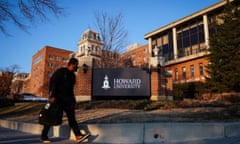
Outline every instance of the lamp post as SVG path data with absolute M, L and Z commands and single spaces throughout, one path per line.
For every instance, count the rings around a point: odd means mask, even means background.
M 163 52 L 161 51 L 164 51 L 160 49 L 162 49 L 162 47 L 158 48 L 156 45 L 153 50 L 154 56 L 153 54 L 153 59 L 152 64 L 153 66 L 158 67 L 159 66 L 163 68 L 165 65 L 165 57 L 163 56 Z
M 164 68 L 165 64 L 165 57 L 163 57 L 163 53 L 162 47 L 157 47 L 156 45 L 153 49 L 153 54 L 151 60 L 151 69 L 153 70 L 152 73 L 152 84 L 153 88 L 152 97 L 153 95 L 154 99 L 160 100 L 158 99 L 165 99 L 167 97 L 166 94 L 166 87 L 165 72 Z
M 82 66 L 83 68 L 83 72 L 86 73 L 87 73 L 88 69 L 88 65 L 84 63 Z

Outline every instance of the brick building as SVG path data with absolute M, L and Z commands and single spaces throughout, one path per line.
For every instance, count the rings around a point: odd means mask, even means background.
M 144 35 L 144 37 L 148 42 L 149 51 L 152 58 L 151 60 L 154 61 L 154 51 L 157 50 L 158 52 L 156 57 L 160 57 L 164 59 L 164 68 L 172 73 L 172 78 L 174 83 L 180 83 L 201 81 L 205 81 L 205 76 L 209 76 L 206 71 L 206 67 L 209 62 L 207 58 L 209 46 L 209 37 L 214 33 L 210 27 L 210 26 L 213 21 L 218 21 L 218 16 L 222 14 L 226 1 L 222 1 L 213 5 L 201 10 L 187 16 L 155 30 Z M 235 1 L 237 5 L 239 2 Z
M 13 78 L 11 86 L 11 94 L 13 94 L 24 93 L 26 89 L 25 90 L 24 84 L 27 80 L 28 76 L 29 78 L 29 73 L 15 73 L 13 76 Z
M 149 51 L 147 43 L 146 45 L 143 45 L 136 43 L 135 44 L 128 46 L 127 51 L 125 53 L 121 54 L 121 59 L 125 60 L 126 61 L 128 66 L 131 67 L 131 66 L 136 67 L 148 67 L 149 63 Z
M 29 85 L 29 93 L 30 93 L 43 97 L 48 97 L 48 89 L 49 83 L 48 85 L 49 79 L 55 71 L 59 68 L 67 65 L 68 60 L 73 52 L 71 51 L 61 49 L 49 46 L 46 46 L 42 48 L 42 49 L 32 56 L 32 64 L 30 80 Z

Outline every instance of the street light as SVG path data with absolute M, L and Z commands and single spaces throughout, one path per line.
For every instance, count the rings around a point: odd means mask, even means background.
M 159 94 L 162 96 L 166 96 L 167 95 L 166 86 L 167 86 L 166 75 L 164 67 L 165 67 L 165 57 L 163 55 L 163 48 L 162 46 L 160 47 L 155 46 L 153 49 L 153 55 L 151 65 L 153 65 L 153 71 L 154 69 L 159 73 L 159 77 L 158 78 L 161 89 Z
M 158 69 L 158 71 L 160 71 L 160 67 L 163 68 L 165 64 L 165 57 L 163 57 L 163 55 L 162 51 L 163 51 L 161 46 L 160 48 L 156 46 L 153 48 L 153 55 L 154 53 L 152 60 L 152 65 Z
M 84 63 L 83 66 L 83 72 L 86 73 L 87 73 L 88 69 L 88 65 Z

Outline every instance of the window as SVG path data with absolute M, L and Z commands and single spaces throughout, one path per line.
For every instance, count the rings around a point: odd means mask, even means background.
M 55 66 L 56 69 L 59 69 L 60 67 L 59 63 L 58 65 L 57 63 Z
M 183 40 L 183 47 L 186 48 L 184 47 L 189 47 L 190 45 L 189 31 L 190 30 L 185 30 L 187 31 L 183 31 L 183 38 L 182 36 Z
M 178 30 L 177 35 L 177 41 L 179 57 L 181 57 L 193 54 L 194 50 L 192 50 L 192 47 L 195 46 L 196 48 L 194 49 L 199 49 L 200 47 L 199 43 L 200 44 L 203 43 L 205 41 L 204 34 L 204 28 L 202 23 L 200 22 L 195 22 L 197 23 L 191 26 L 189 26 L 184 29 L 183 28 Z
M 54 56 L 53 55 L 49 55 L 49 59 L 52 60 L 54 59 Z
M 175 72 L 175 80 L 178 80 L 178 69 L 176 67 Z
M 132 54 L 133 58 L 136 54 L 134 51 Z
M 198 37 L 197 33 L 198 35 L 197 31 L 197 27 L 194 27 L 190 29 L 190 32 L 191 44 L 194 45 L 198 43 Z
M 143 61 L 144 59 L 144 63 L 147 63 L 147 57 L 144 57 Z
M 136 61 L 134 59 L 133 64 L 133 66 L 136 66 Z
M 199 43 L 201 43 L 205 41 L 204 32 L 204 28 L 203 24 L 198 27 L 199 28 L 198 30 L 199 32 L 198 31 L 199 39 Z
M 186 67 L 182 67 L 182 77 L 185 78 L 186 78 Z
M 60 61 L 61 59 L 58 55 L 56 58 L 57 61 Z
M 62 60 L 64 63 L 68 61 L 67 60 L 66 58 L 62 58 Z
M 97 38 L 96 34 L 92 35 L 94 36 L 94 40 L 97 40 Z
M 53 73 L 54 72 L 48 71 L 48 77 L 51 77 Z
M 203 75 L 203 64 L 201 62 L 199 65 L 199 71 L 200 75 Z
M 190 67 L 191 73 L 192 78 L 194 75 L 194 65 L 191 65 Z
M 53 66 L 53 64 L 52 63 L 48 63 L 49 68 L 52 68 Z
M 43 55 L 39 55 L 34 61 L 34 65 L 35 64 L 41 61 L 43 57 Z
M 147 53 L 147 48 L 144 48 L 144 52 Z

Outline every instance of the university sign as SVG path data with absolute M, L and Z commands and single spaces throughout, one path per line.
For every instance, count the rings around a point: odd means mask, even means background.
M 93 72 L 93 85 L 92 92 L 93 96 L 150 96 L 150 90 L 149 71 L 148 69 L 136 68 L 117 68 L 115 69 L 109 68 L 107 69 L 94 69 Z

